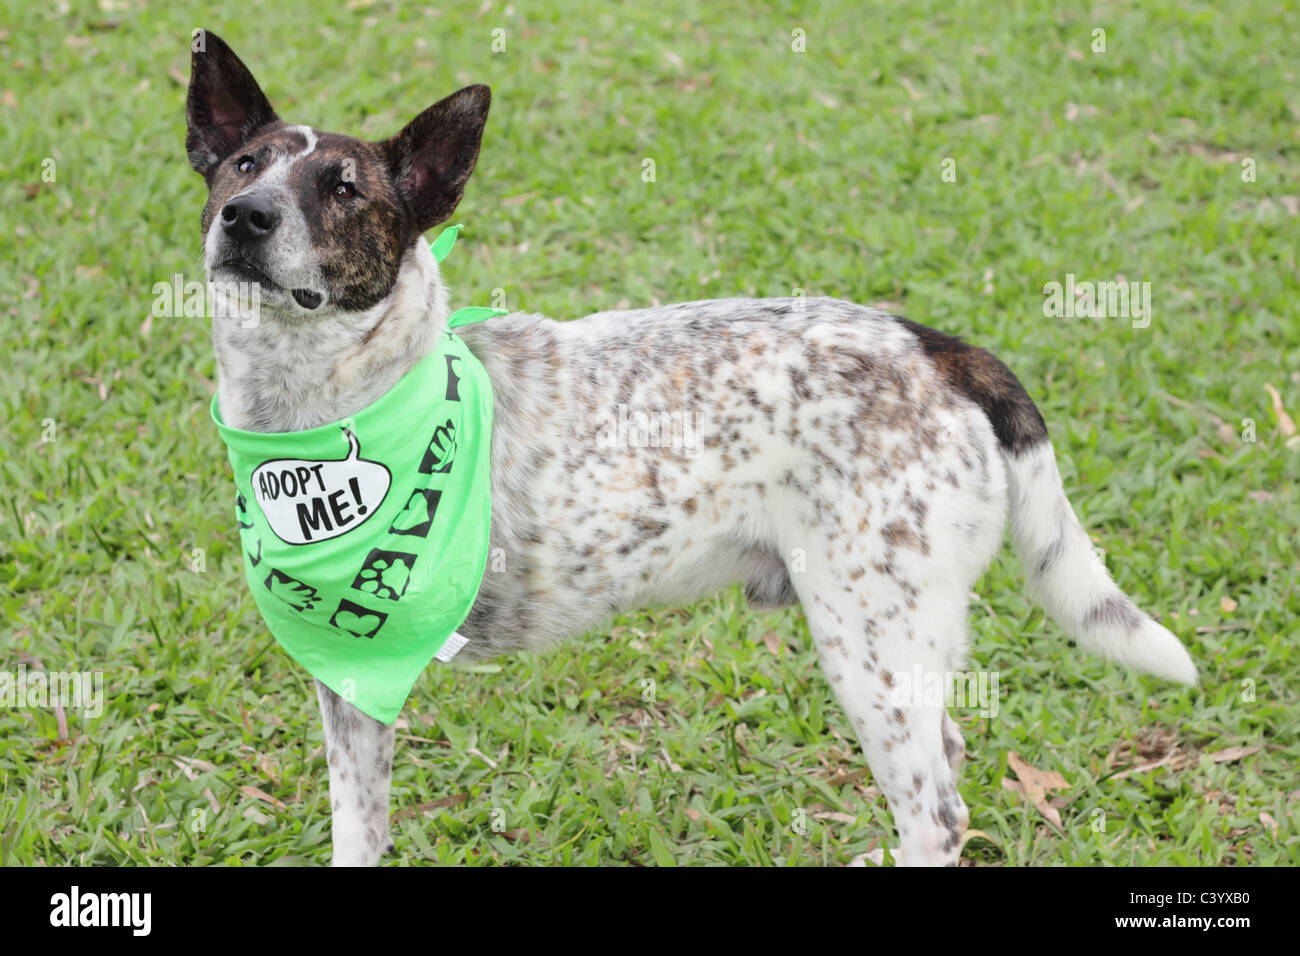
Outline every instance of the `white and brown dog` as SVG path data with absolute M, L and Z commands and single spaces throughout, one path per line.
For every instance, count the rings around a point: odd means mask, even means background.
M 1007 517 L 1034 596 L 1085 648 L 1153 674 L 1194 684 L 1197 671 L 1178 638 L 1136 608 L 1112 581 L 1066 498 L 1043 419 L 1015 376 L 989 352 L 901 318 L 848 302 L 820 299 L 714 299 L 592 316 L 566 323 L 517 312 L 459 332 L 488 372 L 496 397 L 491 456 L 491 547 L 507 556 L 503 571 L 488 571 L 462 633 L 469 660 L 544 647 L 600 626 L 617 612 L 665 602 L 690 602 L 739 580 L 756 605 L 802 604 L 823 666 L 895 816 L 907 864 L 955 864 L 968 815 L 954 781 L 965 747 L 942 703 L 897 704 L 895 675 L 952 673 L 964 667 L 968 595 L 1001 543 Z M 489 88 L 471 85 L 428 108 L 390 140 L 369 142 L 281 122 L 250 72 L 223 41 L 209 32 L 193 57 L 187 107 L 189 160 L 210 189 L 201 220 L 205 263 L 212 281 L 254 281 L 261 287 L 261 322 L 214 318 L 219 404 L 227 424 L 247 431 L 280 432 L 312 428 L 356 414 L 400 381 L 445 331 L 449 299 L 423 233 L 453 213 L 476 162 L 489 107 Z M 375 864 L 387 848 L 393 731 L 320 685 L 332 801 L 334 864 Z M 689 413 L 696 445 L 602 441 L 597 432 L 621 410 Z

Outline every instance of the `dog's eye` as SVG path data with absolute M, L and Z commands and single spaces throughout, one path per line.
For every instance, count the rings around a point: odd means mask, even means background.
M 252 157 L 247 155 L 240 158 L 237 162 L 237 168 L 240 173 L 244 174 L 248 174 L 254 171 L 256 167 L 256 162 Z
M 345 199 L 350 199 L 354 197 L 356 193 L 354 186 L 350 183 L 345 181 L 337 184 L 334 188 L 332 192 L 336 198 Z

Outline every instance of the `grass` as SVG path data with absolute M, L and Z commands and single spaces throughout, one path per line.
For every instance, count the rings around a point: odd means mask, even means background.
M 457 217 L 469 227 L 449 274 L 459 305 L 504 289 L 507 305 L 567 318 L 606 308 L 731 295 L 827 294 L 888 307 L 996 350 L 1018 372 L 1049 421 L 1069 493 L 1122 587 L 1183 637 L 1201 667 L 1202 687 L 1187 691 L 1086 658 L 1022 596 L 1022 572 L 1005 550 L 980 584 L 971 621 L 974 665 L 1001 676 L 997 718 L 958 711 L 970 752 L 960 785 L 978 831 L 964 855 L 977 864 L 1251 865 L 1298 863 L 1297 449 L 1264 386 L 1277 388 L 1284 416 L 1300 417 L 1296 57 L 1300 11 L 1268 1 L 1099 3 L 1082 13 L 1049 2 L 792 5 L 563 2 L 543 10 L 481 2 L 442 5 L 254 3 L 219 21 L 179 5 L 109 0 L 51 5 L 1 0 L 0 299 L 9 351 L 0 367 L 0 670 L 102 671 L 107 704 L 97 719 L 46 708 L 0 707 L 0 864 L 286 864 L 328 861 L 326 770 L 311 683 L 266 635 L 241 575 L 225 454 L 206 414 L 214 368 L 203 318 L 149 319 L 155 282 L 197 277 L 202 184 L 183 157 L 188 31 L 209 26 L 233 43 L 286 119 L 379 139 L 462 83 L 489 82 L 495 99 L 479 167 Z M 799 612 L 755 613 L 735 589 L 697 606 L 638 612 L 546 656 L 427 670 L 404 714 L 394 780 L 396 863 L 842 864 L 893 839 L 891 821 L 824 679 Z M 1045 318 L 1043 285 L 1066 278 L 1151 282 L 1153 321 Z M 1058 832 L 1024 796 L 1003 788 L 1009 753 L 1064 778 Z

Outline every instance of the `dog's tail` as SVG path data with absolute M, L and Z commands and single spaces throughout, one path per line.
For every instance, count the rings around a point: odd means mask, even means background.
M 1198 682 L 1195 665 L 1177 637 L 1138 609 L 1111 578 L 1066 497 L 1042 416 L 1014 375 L 994 355 L 956 339 L 904 320 L 947 381 L 981 406 L 992 424 L 1009 477 L 1012 538 L 1026 572 L 1031 593 L 1052 618 L 1089 650 L 1151 674 L 1190 684 Z
M 1113 581 L 1065 495 L 1051 443 L 1045 439 L 1017 452 L 1004 448 L 1003 457 L 1009 476 L 1012 538 L 1026 572 L 1031 593 L 1046 611 L 1087 649 L 1143 671 L 1188 684 L 1197 683 L 1197 669 L 1178 637 L 1139 610 Z

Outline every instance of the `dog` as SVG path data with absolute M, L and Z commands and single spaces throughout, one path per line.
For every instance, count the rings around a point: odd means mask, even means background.
M 481 660 L 520 650 L 536 652 L 599 627 L 617 613 L 655 604 L 692 602 L 738 581 L 755 607 L 802 605 L 823 668 L 894 816 L 904 865 L 956 865 L 969 815 L 955 783 L 965 744 L 942 702 L 898 701 L 898 683 L 908 673 L 949 674 L 964 667 L 968 597 L 1002 541 L 1007 520 L 1035 600 L 1084 648 L 1154 675 L 1194 685 L 1197 669 L 1177 637 L 1136 608 L 1110 577 L 1066 498 L 1043 417 L 1016 377 L 990 352 L 900 317 L 831 298 L 734 299 L 596 313 L 568 323 L 517 312 L 458 331 L 491 380 L 495 417 L 491 438 L 491 550 L 507 559 L 486 571 L 461 633 L 463 659 Z M 261 286 L 259 322 L 213 319 L 219 407 L 231 426 L 260 433 L 310 429 L 354 415 L 393 388 L 447 331 L 448 293 L 423 233 L 452 216 L 476 164 L 491 99 L 487 86 L 467 86 L 424 110 L 390 139 L 370 142 L 281 121 L 249 70 L 221 38 L 207 31 L 194 47 L 187 107 L 187 158 L 209 188 L 200 225 L 208 280 L 254 280 Z M 318 682 L 329 775 L 334 865 L 375 865 L 387 849 L 393 730 Z M 693 444 L 602 441 L 602 427 L 618 414 L 676 409 L 694 415 Z

